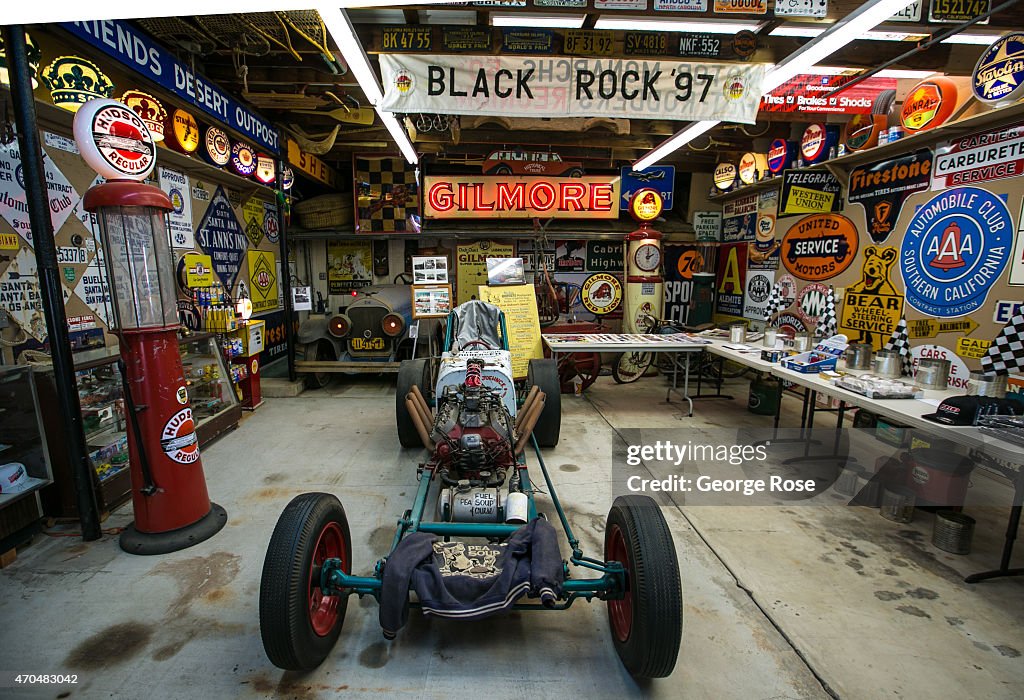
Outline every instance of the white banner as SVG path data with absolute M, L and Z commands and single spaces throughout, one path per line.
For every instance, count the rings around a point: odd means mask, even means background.
M 764 72 L 764 65 L 624 58 L 538 57 L 388 54 L 379 56 L 385 90 L 382 108 L 391 112 L 490 115 L 517 114 L 530 117 L 600 116 L 693 121 L 709 119 L 752 124 L 757 118 Z
M 195 247 L 194 233 L 192 227 L 191 194 L 188 177 L 184 174 L 170 169 L 161 167 L 159 171 L 160 188 L 169 196 L 173 208 L 168 215 L 171 240 L 174 248 L 184 248 L 191 249 Z

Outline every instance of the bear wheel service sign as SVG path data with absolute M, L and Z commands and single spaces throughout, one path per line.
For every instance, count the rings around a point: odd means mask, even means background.
M 904 281 L 906 300 L 910 306 L 928 315 L 947 318 L 970 314 L 982 306 L 990 290 L 1001 275 L 1010 258 L 1013 241 L 1013 223 L 1005 201 L 1000 197 L 980 188 L 964 187 L 945 191 L 933 197 L 917 210 L 907 227 L 900 252 L 900 265 Z

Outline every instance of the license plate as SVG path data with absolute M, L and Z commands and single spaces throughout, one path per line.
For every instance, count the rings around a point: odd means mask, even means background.
M 352 349 L 356 351 L 361 351 L 384 350 L 384 338 L 373 338 L 367 339 L 359 338 L 355 338 L 351 340 L 352 345 Z

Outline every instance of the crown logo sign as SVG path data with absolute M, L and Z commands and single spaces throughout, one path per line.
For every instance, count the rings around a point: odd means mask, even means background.
M 26 31 L 25 35 L 26 45 L 26 51 L 30 69 L 31 77 L 31 84 L 33 89 L 39 86 L 37 78 L 39 70 L 39 65 L 41 61 L 41 52 L 32 37 Z M 0 36 L 0 84 L 10 85 L 7 57 L 2 38 Z
M 121 101 L 135 112 L 145 124 L 150 131 L 154 142 L 164 140 L 164 125 L 167 118 L 167 111 L 156 98 L 144 92 L 137 90 L 128 90 L 121 95 Z
M 70 111 L 77 111 L 80 106 L 89 100 L 101 98 L 111 98 L 114 88 L 113 82 L 94 64 L 85 58 L 73 56 L 63 56 L 56 59 L 44 69 L 41 76 L 44 84 L 50 91 L 52 100 L 54 104 Z

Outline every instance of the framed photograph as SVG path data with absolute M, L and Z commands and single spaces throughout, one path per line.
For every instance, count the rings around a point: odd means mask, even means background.
M 412 256 L 413 285 L 426 284 L 435 285 L 449 283 L 448 268 L 448 261 L 446 256 Z
M 488 286 L 500 286 L 521 285 L 526 283 L 523 259 L 518 257 L 510 258 L 492 258 L 488 257 L 486 261 L 488 281 Z
M 413 319 L 433 318 L 446 316 L 452 309 L 452 288 L 450 284 L 441 285 L 415 285 L 411 287 L 412 303 L 412 315 Z

